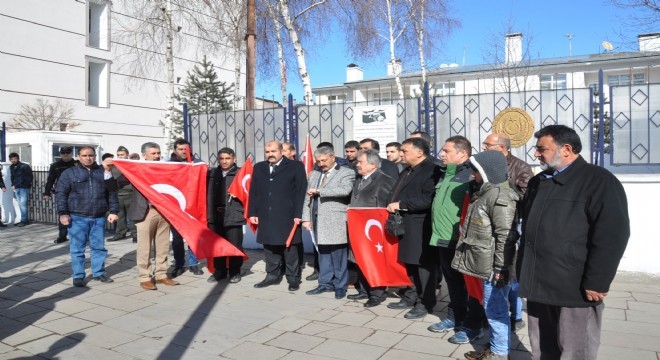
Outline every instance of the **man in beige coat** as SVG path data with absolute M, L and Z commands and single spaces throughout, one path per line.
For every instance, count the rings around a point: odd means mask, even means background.
M 314 170 L 310 175 L 308 189 L 303 208 L 302 223 L 303 227 L 313 232 L 318 246 L 319 260 L 319 284 L 317 288 L 306 292 L 310 295 L 315 295 L 331 291 L 335 291 L 335 298 L 340 299 L 345 297 L 348 283 L 347 258 L 347 249 L 346 210 L 350 201 L 350 196 L 355 180 L 355 171 L 349 168 L 339 166 L 336 162 L 334 150 L 328 147 L 319 147 L 314 154 L 318 170 Z

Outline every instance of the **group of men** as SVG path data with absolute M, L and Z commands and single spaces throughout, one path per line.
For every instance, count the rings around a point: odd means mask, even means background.
M 535 177 L 529 165 L 511 154 L 511 142 L 505 134 L 491 134 L 482 142 L 482 153 L 473 155 L 471 142 L 461 135 L 446 139 L 437 160 L 430 154 L 431 140 L 427 133 L 417 132 L 401 143 L 386 144 L 388 159 L 380 159 L 376 140 L 350 141 L 345 146 L 345 160 L 337 157 L 331 144 L 323 143 L 315 151 L 316 168 L 306 180 L 302 164 L 295 161 L 295 148 L 292 144 L 266 143 L 266 161 L 256 164 L 250 201 L 250 221 L 261 226 L 256 240 L 266 248 L 266 278 L 254 286 L 258 288 L 278 284 L 285 275 L 291 292 L 299 289 L 301 242 L 299 224 L 313 233 L 318 250 L 318 267 L 309 279 L 318 278 L 318 286 L 306 293 L 312 295 L 331 292 L 339 299 L 346 295 L 351 258 L 350 241 L 346 235 L 346 208 L 351 207 L 386 207 L 390 213 L 400 213 L 403 224 L 403 235 L 399 236 L 398 262 L 404 264 L 412 285 L 398 290 L 399 301 L 388 304 L 391 309 L 407 309 L 404 318 L 418 320 L 434 310 L 439 276 L 444 277 L 449 295 L 448 315 L 428 329 L 434 332 L 456 331 L 448 341 L 463 345 L 482 337 L 483 323 L 488 322 L 490 340 L 487 349 L 465 353 L 466 359 L 507 359 L 511 331 L 522 329 L 522 298 L 527 298 L 528 326 L 534 359 L 596 359 L 604 300 L 625 249 L 630 231 L 625 191 L 619 181 L 609 171 L 589 164 L 580 156 L 581 140 L 572 128 L 552 124 L 535 133 L 537 141 L 534 156 L 539 160 L 541 171 Z M 361 273 L 355 286 L 359 293 L 347 296 L 353 300 L 366 299 L 365 307 L 376 306 L 387 298 L 385 288 L 372 288 Z M 396 173 L 388 174 L 389 165 L 395 165 Z M 287 246 L 290 229 L 292 238 Z
M 402 218 L 398 261 L 404 265 L 412 285 L 397 289 L 399 301 L 388 304 L 388 309 L 406 309 L 405 319 L 419 319 L 434 311 L 439 276 L 446 282 L 449 300 L 446 318 L 428 328 L 434 332 L 456 331 L 448 341 L 463 345 L 481 337 L 483 324 L 488 323 L 491 341 L 485 350 L 465 353 L 466 359 L 507 359 L 511 331 L 522 328 L 522 298 L 527 298 L 528 326 L 534 359 L 596 359 L 604 300 L 630 234 L 625 192 L 619 181 L 607 170 L 588 164 L 580 155 L 581 141 L 573 129 L 551 124 L 534 134 L 537 140 L 535 154 L 543 170 L 534 177 L 530 166 L 510 153 L 511 143 L 505 134 L 490 134 L 482 143 L 483 152 L 473 155 L 470 140 L 456 135 L 445 140 L 438 159 L 431 155 L 431 137 L 419 131 L 401 143 L 386 144 L 388 159 L 380 158 L 377 140 L 349 141 L 344 148 L 345 160 L 336 155 L 331 143 L 322 143 L 313 154 L 316 166 L 309 177 L 292 144 L 271 141 L 265 144 L 265 161 L 255 163 L 249 197 L 248 222 L 258 227 L 257 240 L 264 248 L 267 276 L 253 287 L 260 288 L 278 284 L 286 277 L 289 291 L 299 291 L 303 266 L 302 228 L 312 232 L 316 246 L 315 277 L 319 284 L 308 295 L 332 292 L 337 300 L 347 296 L 350 269 L 354 259 L 346 229 L 348 207 L 381 207 Z M 82 147 L 78 155 L 79 166 L 63 169 L 56 184 L 57 207 L 61 223 L 69 229 L 74 285 L 84 287 L 84 247 L 90 243 L 93 280 L 112 282 L 103 265 L 107 252 L 103 245 L 104 220 L 115 222 L 120 211 L 118 191 L 131 183 L 113 168 L 112 157 L 97 166 L 93 147 Z M 171 227 L 161 213 L 135 188 L 126 200 L 127 217 L 134 222 L 140 287 L 151 291 L 158 285 L 173 285 L 185 263 L 175 260 L 174 273 L 166 271 Z M 209 172 L 207 210 L 209 227 L 241 249 L 245 219 L 241 202 L 226 192 L 238 171 L 234 150 L 226 147 L 218 151 L 218 167 Z M 389 296 L 385 288 L 371 286 L 357 266 L 356 294 L 348 295 L 349 300 L 366 300 L 364 307 L 378 306 Z M 214 258 L 215 272 L 207 279 L 212 283 L 227 278 L 233 283 L 241 280 L 242 258 Z M 141 153 L 145 161 L 161 161 L 160 147 L 154 143 L 144 143 Z M 176 141 L 172 161 L 187 159 L 187 141 Z M 197 258 L 189 251 L 188 264 L 196 274 Z M 156 256 L 152 268 L 150 254 L 154 246 Z M 481 293 L 472 291 L 475 278 Z

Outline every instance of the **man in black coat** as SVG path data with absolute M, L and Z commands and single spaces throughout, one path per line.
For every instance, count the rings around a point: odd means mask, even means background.
M 429 159 L 430 150 L 427 142 L 419 138 L 411 138 L 404 141 L 401 148 L 403 158 L 408 167 L 401 173 L 392 193 L 391 202 L 386 208 L 390 212 L 400 211 L 403 219 L 405 234 L 400 238 L 398 260 L 404 264 L 413 285 L 399 290 L 400 302 L 388 304 L 388 308 L 396 309 L 413 308 L 403 316 L 408 319 L 420 319 L 433 310 L 436 303 L 435 289 L 437 284 L 436 277 L 436 264 L 438 260 L 438 251 L 429 245 L 431 234 L 431 208 L 435 191 L 435 185 L 440 177 L 440 168 Z
M 48 176 L 43 195 L 43 200 L 49 200 L 54 192 L 54 190 L 56 183 L 63 171 L 71 167 L 78 165 L 78 161 L 73 159 L 73 148 L 70 146 L 63 146 L 59 149 L 60 159 L 49 166 Z M 67 241 L 68 227 L 64 225 L 58 222 L 59 230 L 58 238 L 53 241 L 57 244 Z
M 378 207 L 383 208 L 388 205 L 391 191 L 396 181 L 384 173 L 380 170 L 381 160 L 377 151 L 373 150 L 362 150 L 358 153 L 356 167 L 359 176 L 354 185 L 351 197 L 350 207 Z M 369 299 L 363 307 L 370 307 L 377 306 L 387 298 L 386 287 L 371 287 L 362 272 L 358 267 L 357 272 L 358 283 L 356 285 L 357 294 L 349 295 L 347 299 L 354 300 Z
M 381 158 L 381 165 L 380 169 L 386 174 L 396 180 L 399 178 L 399 170 L 396 164 L 389 160 Z M 380 147 L 378 141 L 370 138 L 367 138 L 360 141 L 360 150 L 372 149 L 378 152 L 380 151 Z
M 528 325 L 533 359 L 597 359 L 604 300 L 617 270 L 619 262 L 625 250 L 630 233 L 626 194 L 619 180 L 607 170 L 587 163 L 579 154 L 582 148 L 580 138 L 574 130 L 562 125 L 550 125 L 535 133 L 537 140 L 535 156 L 539 159 L 543 172 L 530 179 L 523 206 L 523 234 L 517 263 L 520 286 L 519 295 L 527 299 Z
M 227 191 L 235 179 L 236 175 L 241 168 L 236 166 L 236 156 L 233 149 L 225 147 L 218 151 L 218 166 L 211 171 L 207 184 L 207 216 L 210 228 L 242 251 L 243 235 L 243 225 L 247 223 L 243 215 L 244 211 L 243 204 L 236 198 L 229 196 Z M 227 267 L 227 257 L 214 257 L 214 263 L 215 271 L 206 281 L 213 283 L 227 277 L 227 271 L 229 275 L 229 283 L 238 283 L 241 279 L 241 267 L 243 263 L 243 256 L 233 256 L 229 258 L 229 267 Z
M 265 144 L 266 161 L 259 162 L 254 167 L 249 200 L 249 219 L 253 224 L 258 225 L 257 242 L 264 246 L 267 276 L 264 280 L 254 285 L 257 289 L 280 283 L 282 276 L 282 260 L 285 264 L 285 273 L 290 291 L 295 291 L 299 289 L 302 257 L 302 237 L 300 225 L 301 221 L 303 204 L 307 187 L 306 174 L 302 163 L 284 158 L 282 152 L 283 148 L 281 142 L 271 141 Z M 296 228 L 290 247 L 286 248 L 286 242 L 295 223 Z

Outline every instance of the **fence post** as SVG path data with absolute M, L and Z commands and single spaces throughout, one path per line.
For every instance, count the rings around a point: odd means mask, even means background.
M 604 95 L 603 90 L 604 86 L 603 81 L 603 70 L 599 69 L 598 77 L 599 97 L 599 115 L 598 119 L 599 123 L 598 132 L 598 138 L 596 147 L 598 152 L 596 164 L 602 166 L 600 167 L 605 167 L 604 156 L 604 138 L 605 122 Z M 612 149 L 609 150 L 612 151 Z
M 188 112 L 188 108 L 187 103 L 184 102 L 182 105 L 183 123 L 183 138 L 189 141 L 191 140 L 191 136 L 189 133 Z
M 6 160 L 6 123 L 2 121 L 2 127 L 0 133 L 0 161 L 5 162 Z
M 295 144 L 296 149 L 300 149 L 298 145 L 298 134 L 297 117 L 295 114 L 295 110 L 293 104 L 293 97 L 291 93 L 288 96 L 288 109 L 287 107 L 289 125 L 291 134 L 291 143 Z
M 430 121 L 429 110 L 430 112 L 429 103 L 429 91 L 428 82 L 424 82 L 424 89 L 423 93 L 424 99 L 424 108 L 425 128 L 425 132 L 429 133 L 430 135 Z

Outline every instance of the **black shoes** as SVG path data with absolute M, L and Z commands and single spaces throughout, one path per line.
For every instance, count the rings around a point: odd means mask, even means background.
M 67 238 L 61 239 L 62 238 L 58 238 L 54 240 L 53 243 L 56 244 L 64 243 L 65 242 L 69 240 Z
M 84 287 L 86 286 L 85 282 L 83 278 L 74 278 L 73 281 L 73 286 L 78 287 Z
M 104 274 L 97 277 L 93 277 L 93 280 L 102 282 L 103 283 L 111 283 L 115 281 L 110 278 L 110 277 Z
M 112 242 L 124 239 L 125 237 L 126 239 L 126 235 L 115 235 L 115 236 L 107 240 L 111 242 Z
M 235 274 L 229 278 L 229 283 L 237 283 L 241 281 L 242 277 L 240 274 Z
M 307 295 L 316 295 L 321 294 L 327 292 L 333 292 L 334 290 L 332 289 L 320 286 L 317 287 L 317 288 L 307 291 L 306 292 Z M 345 290 L 344 293 L 345 295 Z
M 0 221 L 0 228 L 7 227 L 7 225 L 6 225 Z
M 409 319 L 419 319 L 425 317 L 428 313 L 426 309 L 422 308 L 414 308 L 408 312 L 404 315 L 404 318 Z
M 313 273 L 305 278 L 305 280 L 309 281 L 313 281 L 318 280 L 318 273 L 319 272 L 315 271 Z
M 133 243 L 137 243 L 137 237 L 133 237 L 132 240 Z
M 356 301 L 357 300 L 361 300 L 368 299 L 368 295 L 364 293 L 360 292 L 361 293 L 349 295 L 348 294 L 347 299 Z
M 272 285 L 276 285 L 280 283 L 281 282 L 281 278 L 277 279 L 278 278 L 273 279 L 269 279 L 267 278 L 262 281 L 253 285 L 256 288 L 264 288 Z
M 175 278 L 185 273 L 186 269 L 185 267 L 173 267 L 169 275 L 170 278 Z
M 205 273 L 196 265 L 189 267 L 189 271 L 195 275 L 202 275 Z
M 377 306 L 383 302 L 384 300 L 374 298 L 370 298 L 363 306 L 366 308 L 368 308 Z
M 297 284 L 289 284 L 288 289 L 288 291 L 295 291 L 299 290 L 300 286 Z
M 389 303 L 387 306 L 388 308 L 393 309 L 399 309 L 397 310 L 405 309 L 409 309 L 413 307 L 414 306 L 410 305 L 404 301 L 398 301 L 400 302 L 393 303 Z
M 345 297 L 346 295 L 346 290 L 344 289 L 338 289 L 336 290 L 335 291 L 335 298 L 337 299 L 341 299 Z
M 18 227 L 25 227 L 27 224 L 27 222 L 20 222 L 14 226 Z

